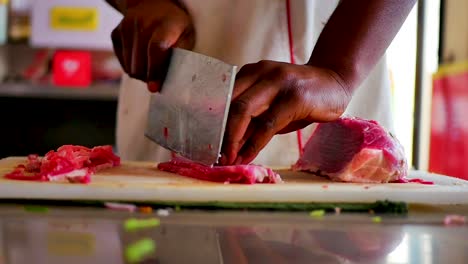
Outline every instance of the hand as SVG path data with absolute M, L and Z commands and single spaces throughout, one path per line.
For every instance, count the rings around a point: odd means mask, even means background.
M 305 65 L 299 65 L 270 61 L 262 61 L 258 63 L 245 65 L 238 73 L 233 93 L 223 146 L 222 157 L 219 162 L 223 165 L 238 164 L 249 164 L 267 144 L 275 134 L 288 133 L 305 127 L 314 122 L 324 122 L 336 120 L 343 114 L 351 98 L 351 92 L 339 75 L 328 69 Z
M 112 33 L 112 39 L 115 53 L 119 60 L 125 72 L 132 77 L 148 83 L 148 89 L 154 92 L 158 91 L 166 74 L 171 47 L 179 47 L 187 49 L 192 49 L 195 41 L 195 34 L 191 18 L 187 12 L 176 0 L 141 0 L 134 6 L 128 7 L 120 24 L 116 27 Z

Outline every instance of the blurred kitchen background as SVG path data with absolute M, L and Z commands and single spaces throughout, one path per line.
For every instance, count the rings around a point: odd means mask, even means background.
M 0 0 L 0 157 L 37 153 L 42 154 L 63 144 L 76 144 L 91 146 L 115 143 L 115 127 L 119 82 L 122 73 L 118 62 L 113 53 L 109 34 L 122 17 L 102 0 Z M 416 168 L 468 179 L 468 167 L 463 164 L 468 161 L 468 118 L 463 115 L 468 109 L 468 82 L 468 0 L 420 0 L 387 52 L 392 82 L 396 135 L 405 147 L 407 158 Z

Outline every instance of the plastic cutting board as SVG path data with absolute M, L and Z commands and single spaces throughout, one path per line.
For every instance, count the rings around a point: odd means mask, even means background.
M 157 170 L 154 163 L 130 162 L 123 162 L 122 166 L 104 170 L 92 176 L 92 182 L 86 185 L 57 182 L 33 182 L 10 180 L 0 177 L 0 199 L 43 199 L 54 200 L 152 202 L 206 202 L 263 203 L 371 203 L 384 200 L 412 203 L 437 205 L 446 204 L 468 204 L 468 181 L 450 177 L 418 171 L 411 171 L 408 178 L 419 178 L 429 181 L 433 181 L 435 185 L 427 185 L 414 183 L 368 184 L 340 183 L 332 181 L 306 173 L 284 170 L 276 170 L 282 177 L 285 183 L 279 184 L 262 184 L 248 185 L 215 183 L 197 180 Z M 0 175 L 4 175 L 16 165 L 27 160 L 23 157 L 13 157 L 0 160 Z

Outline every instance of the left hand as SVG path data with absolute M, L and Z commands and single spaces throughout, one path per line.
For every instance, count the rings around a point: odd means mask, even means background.
M 237 76 L 232 98 L 220 162 L 221 165 L 242 164 L 249 164 L 275 135 L 287 133 L 303 128 L 314 122 L 326 122 L 338 119 L 344 112 L 351 98 L 351 92 L 339 75 L 329 69 L 306 65 L 300 65 L 271 61 L 261 61 L 257 63 L 245 65 L 239 72 Z

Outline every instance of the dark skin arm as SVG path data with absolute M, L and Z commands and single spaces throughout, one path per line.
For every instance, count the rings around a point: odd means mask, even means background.
M 114 0 L 107 0 L 105 1 L 115 9 L 124 14 L 124 12 L 126 8 L 126 3 L 124 3 L 128 1 Z
M 353 91 L 366 77 L 384 53 L 401 27 L 417 0 L 382 0 L 378 1 L 368 0 L 342 0 L 340 4 L 332 15 L 321 34 L 308 64 L 331 69 L 341 76 L 350 90 Z
M 383 55 L 405 20 L 417 0 L 342 0 L 330 18 L 319 38 L 307 65 L 299 65 L 270 61 L 266 61 L 245 65 L 237 76 L 223 147 L 223 154 L 220 164 L 246 164 L 251 162 L 266 145 L 274 135 L 292 132 L 315 122 L 326 122 L 335 120 L 343 114 L 352 97 L 353 93 L 366 77 Z
M 179 0 L 106 0 L 109 4 L 122 13 L 124 17 L 120 23 L 112 33 L 112 39 L 115 53 L 124 71 L 131 77 L 146 82 L 150 91 L 155 92 L 160 89 L 166 71 L 171 47 L 177 47 L 188 49 L 192 49 L 195 41 L 195 34 L 191 17 Z
M 264 61 L 245 65 L 237 75 L 220 162 L 222 165 L 250 163 L 266 145 L 274 135 L 288 133 L 307 126 L 311 123 L 333 121 L 343 114 L 351 99 L 354 91 L 363 81 L 385 52 L 417 0 L 342 0 L 329 20 L 320 36 L 309 61 L 306 65 L 297 65 L 272 61 Z M 158 91 L 167 68 L 166 62 L 171 47 L 194 48 L 195 32 L 190 14 L 177 0 L 106 0 L 123 14 L 124 18 L 112 34 L 112 38 L 115 52 L 125 71 L 132 77 L 146 82 L 150 91 Z

